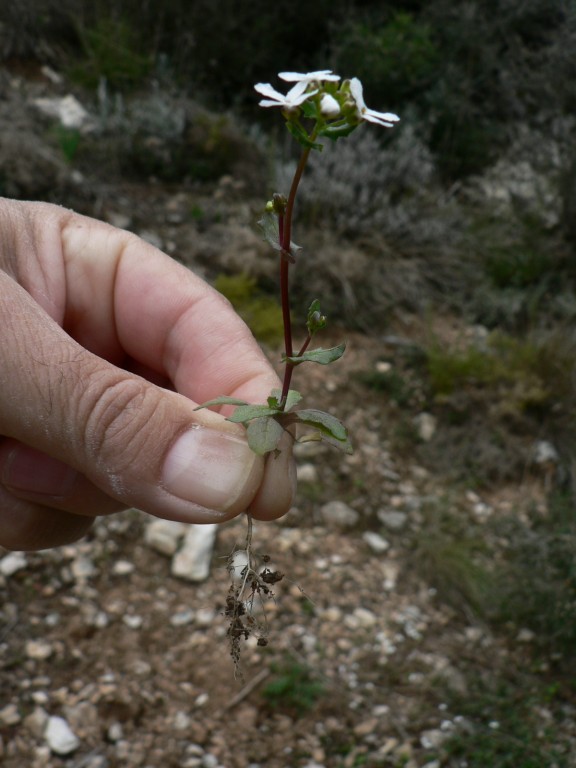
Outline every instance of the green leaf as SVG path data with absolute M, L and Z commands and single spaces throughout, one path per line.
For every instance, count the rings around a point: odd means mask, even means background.
M 278 219 L 276 214 L 270 211 L 266 211 L 257 223 L 262 231 L 264 238 L 272 248 L 278 251 L 282 251 L 283 250 L 280 243 Z M 292 241 L 291 240 L 290 249 L 290 253 L 295 254 L 303 248 Z
M 319 135 L 324 136 L 329 139 L 335 141 L 340 138 L 350 135 L 358 126 L 358 124 L 351 125 L 347 122 L 343 125 L 328 125 L 319 131 Z
M 319 348 L 310 351 L 306 351 L 303 355 L 297 356 L 282 356 L 282 362 L 289 362 L 295 365 L 305 362 L 313 362 L 325 365 L 329 364 L 339 359 L 344 353 L 346 345 L 343 343 L 335 347 L 327 349 Z
M 281 418 L 282 422 L 287 425 L 290 423 L 298 423 L 313 427 L 320 433 L 322 439 L 332 445 L 348 453 L 352 453 L 352 446 L 348 437 L 348 431 L 340 420 L 328 413 L 314 409 L 305 409 L 291 413 Z
M 284 433 L 284 428 L 275 418 L 268 416 L 262 416 L 251 421 L 247 428 L 247 437 L 249 446 L 253 452 L 259 455 L 263 455 L 269 452 L 276 450 L 278 444 Z
M 199 410 L 210 407 L 216 405 L 230 405 L 245 406 L 249 404 L 246 401 L 231 397 L 225 396 L 220 396 L 216 398 L 208 401 L 207 401 L 200 405 L 193 410 Z
M 302 395 L 298 391 L 290 389 L 288 392 L 284 409 L 284 411 L 288 411 L 292 408 L 302 400 Z M 274 407 L 270 400 L 274 400 L 275 405 L 278 405 L 281 397 L 282 391 L 279 389 L 275 389 L 271 393 L 272 397 L 268 398 L 268 403 L 270 407 Z
M 292 121 L 287 121 L 286 125 L 289 131 L 302 146 L 320 151 L 323 151 L 323 145 L 320 143 L 312 141 L 305 130 L 301 125 L 302 124 Z
M 236 423 L 245 423 L 257 418 L 274 416 L 282 412 L 276 407 L 270 407 L 267 405 L 242 405 L 235 409 L 233 414 L 226 418 L 227 420 Z

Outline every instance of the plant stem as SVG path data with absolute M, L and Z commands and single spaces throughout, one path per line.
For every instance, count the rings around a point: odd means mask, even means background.
M 292 220 L 295 201 L 298 188 L 310 153 L 310 147 L 305 147 L 301 156 L 293 178 L 284 214 L 279 217 L 279 232 L 281 249 L 280 266 L 280 290 L 284 329 L 285 355 L 289 357 L 293 356 L 292 330 L 291 326 L 289 286 L 289 267 L 292 259 L 291 250 L 291 240 Z M 280 409 L 284 408 L 290 387 L 294 364 L 286 362 L 280 404 Z M 314 140 L 314 133 L 310 139 Z

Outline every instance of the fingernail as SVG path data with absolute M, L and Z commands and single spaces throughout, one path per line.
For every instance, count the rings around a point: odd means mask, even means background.
M 77 478 L 77 472 L 64 463 L 30 447 L 20 445 L 13 448 L 5 461 L 2 473 L 2 482 L 6 487 L 20 492 L 54 498 L 65 498 L 71 491 Z
M 166 490 L 180 498 L 213 510 L 228 510 L 243 494 L 255 494 L 259 483 L 256 470 L 257 457 L 250 449 L 246 441 L 240 437 L 212 429 L 195 426 L 180 436 L 170 450 L 164 464 L 163 480 Z

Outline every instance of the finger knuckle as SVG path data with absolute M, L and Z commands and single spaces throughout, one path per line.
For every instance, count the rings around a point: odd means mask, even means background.
M 148 385 L 143 381 L 127 377 L 122 377 L 99 386 L 98 394 L 90 399 L 85 420 L 85 443 L 95 460 L 107 464 L 113 460 L 117 471 L 122 471 L 132 462 L 146 442 L 146 431 L 143 427 L 150 421 L 155 411 L 155 401 Z

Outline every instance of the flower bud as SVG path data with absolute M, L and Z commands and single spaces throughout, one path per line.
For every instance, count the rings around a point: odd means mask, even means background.
M 324 94 L 321 99 L 320 106 L 320 110 L 323 116 L 330 118 L 336 118 L 340 113 L 340 106 L 338 102 L 332 95 L 328 94 Z

